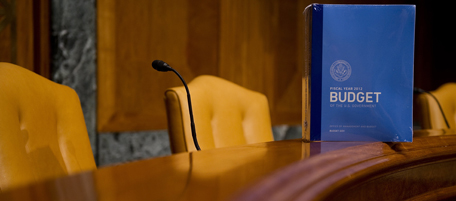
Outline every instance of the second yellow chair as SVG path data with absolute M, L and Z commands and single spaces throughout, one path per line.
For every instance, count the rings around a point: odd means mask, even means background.
M 444 117 L 442 113 L 438 104 L 434 98 L 430 95 L 426 93 L 420 94 L 417 98 L 417 107 L 421 113 L 419 121 L 420 121 L 422 129 L 448 129 L 448 128 L 448 125 L 451 129 L 456 129 L 456 83 L 446 83 L 438 88 L 437 90 L 430 92 L 438 101 L 443 111 Z M 444 115 L 447 120 L 448 124 L 445 123 Z
M 191 95 L 197 137 L 201 150 L 261 142 L 273 141 L 272 131 L 268 104 L 266 96 L 258 92 L 252 91 L 228 81 L 214 76 L 205 75 L 197 77 L 188 84 Z M 165 93 L 165 100 L 168 117 L 168 126 L 172 152 L 175 153 L 197 150 L 193 143 L 188 110 L 187 95 L 184 86 L 168 89 Z

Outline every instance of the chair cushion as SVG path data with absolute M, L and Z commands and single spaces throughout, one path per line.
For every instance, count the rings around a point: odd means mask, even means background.
M 196 131 L 199 144 L 202 149 L 207 149 L 269 141 L 273 141 L 270 119 L 269 108 L 266 96 L 260 93 L 245 88 L 223 79 L 214 76 L 204 75 L 196 78 L 188 85 L 190 91 L 194 115 Z M 185 150 L 190 151 L 195 150 L 191 134 L 190 121 L 188 110 L 187 95 L 184 86 L 169 89 L 165 92 L 165 96 L 167 107 L 170 138 L 173 154 Z M 186 149 L 181 145 L 186 144 Z M 178 136 L 185 136 L 183 139 Z
M 78 97 L 74 90 L 66 86 L 55 83 L 24 68 L 9 63 L 0 63 L 0 140 L 0 166 L 2 170 L 0 174 L 0 189 L 5 189 L 45 179 L 53 178 L 82 171 L 96 169 L 83 115 Z

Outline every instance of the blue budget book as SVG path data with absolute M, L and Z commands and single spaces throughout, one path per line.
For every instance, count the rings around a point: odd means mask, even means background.
M 412 115 L 413 97 L 414 34 L 415 30 L 415 5 L 346 5 L 312 4 L 304 10 L 305 24 L 305 63 L 303 75 L 303 138 L 312 141 L 373 141 L 396 142 L 411 142 L 413 135 Z

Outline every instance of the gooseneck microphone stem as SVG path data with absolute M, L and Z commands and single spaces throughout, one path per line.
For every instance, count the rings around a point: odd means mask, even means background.
M 191 125 L 191 129 L 193 141 L 195 146 L 198 151 L 201 150 L 198 143 L 196 135 L 196 131 L 194 123 L 193 113 L 190 94 L 188 87 L 186 83 L 182 77 L 175 69 L 171 68 L 169 69 L 174 72 L 181 80 L 183 83 L 187 93 L 187 98 L 188 102 L 190 119 Z
M 198 151 L 201 150 L 198 143 L 196 135 L 196 131 L 194 122 L 192 106 L 191 101 L 190 93 L 188 87 L 186 83 L 180 74 L 170 66 L 168 64 L 161 60 L 155 60 L 152 62 L 152 66 L 155 70 L 163 72 L 172 71 L 180 78 L 186 90 L 187 94 L 187 96 L 189 111 L 191 126 L 191 128 L 192 136 L 195 147 Z

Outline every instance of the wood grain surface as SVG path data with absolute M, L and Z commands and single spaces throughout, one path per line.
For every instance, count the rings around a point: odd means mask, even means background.
M 436 191 L 456 185 L 456 177 L 453 173 L 456 169 L 456 136 L 441 136 L 437 137 L 415 137 L 413 143 L 372 143 L 325 154 L 294 164 L 277 173 L 270 176 L 247 190 L 234 200 L 400 200 L 409 199 L 431 191 Z
M 178 77 L 172 73 L 160 73 L 152 69 L 151 62 L 157 59 L 165 61 L 180 73 L 188 83 L 198 75 L 208 74 L 221 77 L 253 90 L 263 93 L 268 97 L 273 124 L 300 124 L 301 116 L 301 73 L 299 44 L 301 13 L 305 5 L 297 1 L 270 1 L 254 0 L 250 1 L 212 0 L 178 0 L 174 1 L 156 0 L 139 0 L 134 3 L 118 0 L 100 0 L 97 2 L 98 22 L 98 131 L 121 131 L 167 129 L 166 114 L 163 98 L 164 92 L 168 87 L 183 86 Z
M 37 73 L 47 78 L 50 76 L 50 51 L 49 0 L 36 1 L 30 0 L 5 0 L 0 2 L 0 61 L 12 63 L 21 66 Z
M 445 135 L 443 136 L 415 137 L 413 143 L 351 142 L 305 142 L 298 140 L 279 141 L 185 153 L 102 168 L 97 170 L 30 185 L 0 193 L 0 200 L 231 200 L 403 200 L 407 199 L 426 200 L 437 198 L 450 199 L 455 196 L 453 192 L 456 185 L 456 135 Z

